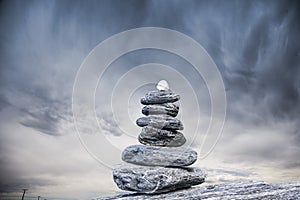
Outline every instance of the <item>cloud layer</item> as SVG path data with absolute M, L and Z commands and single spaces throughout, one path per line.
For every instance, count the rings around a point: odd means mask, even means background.
M 67 184 L 69 179 L 78 181 L 84 179 L 85 184 L 81 189 L 86 191 L 85 198 L 109 191 L 105 183 L 110 181 L 110 186 L 114 187 L 109 177 L 100 181 L 102 174 L 110 174 L 102 168 L 95 164 L 76 139 L 72 115 L 72 89 L 76 73 L 87 54 L 100 42 L 112 35 L 133 28 L 151 26 L 165 27 L 185 33 L 204 46 L 219 68 L 225 84 L 228 104 L 226 123 L 222 137 L 212 155 L 198 164 L 210 168 L 212 174 L 216 174 L 210 181 L 227 181 L 236 178 L 260 178 L 272 181 L 285 180 L 295 180 L 299 175 L 300 134 L 299 130 L 300 96 L 300 37 L 300 4 L 296 1 L 155 1 L 34 1 L 1 1 L 0 23 L 1 33 L 0 50 L 1 54 L 0 83 L 0 121 L 1 131 L 0 142 L 1 192 L 15 191 L 23 187 L 29 187 L 36 192 L 40 192 L 51 195 L 61 185 Z M 209 116 L 209 109 L 204 106 L 209 104 L 203 81 L 196 78 L 188 63 L 165 52 L 146 50 L 138 52 L 133 52 L 117 60 L 106 73 L 108 78 L 102 80 L 98 95 L 97 114 L 103 132 L 118 146 L 122 146 L 131 140 L 117 141 L 124 132 L 115 125 L 123 122 L 128 112 L 135 117 L 139 111 L 135 101 L 123 96 L 129 103 L 129 111 L 116 111 L 122 113 L 117 120 L 110 112 L 109 100 L 101 101 L 101 96 L 108 97 L 123 74 L 137 65 L 150 62 L 157 62 L 172 66 L 188 78 L 203 106 L 203 120 Z M 191 114 L 191 119 L 183 123 L 188 127 L 195 123 L 197 115 Z M 193 112 L 192 104 L 184 104 L 180 107 L 189 113 Z M 198 149 L 202 138 L 200 133 L 193 146 Z M 185 95 L 182 102 L 192 102 L 192 96 Z M 160 80 L 162 73 L 151 74 L 154 80 Z M 142 80 L 149 74 L 141 73 L 136 79 Z M 75 197 L 60 190 L 58 195 Z M 80 183 L 75 184 L 69 187 L 80 190 Z M 149 87 L 137 89 L 136 96 Z M 100 130 L 92 128 L 91 133 L 98 133 Z M 252 168 L 247 166 L 254 162 L 258 164 Z M 187 137 L 191 138 L 192 133 L 186 132 Z M 92 187 L 88 181 L 99 185 Z M 98 152 L 106 152 L 100 146 Z M 136 131 L 127 124 L 130 131 Z M 226 171 L 226 167 L 234 170 Z

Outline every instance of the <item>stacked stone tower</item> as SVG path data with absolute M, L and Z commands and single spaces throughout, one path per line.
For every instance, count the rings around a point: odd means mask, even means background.
M 197 161 L 197 152 L 189 148 L 182 147 L 186 141 L 185 136 L 177 130 L 183 130 L 183 126 L 180 120 L 175 118 L 179 111 L 178 101 L 181 97 L 170 90 L 166 81 L 162 80 L 157 84 L 157 89 L 146 94 L 145 97 L 141 98 L 141 102 L 144 106 L 142 112 L 145 116 L 136 120 L 138 126 L 143 127 L 139 137 L 139 142 L 143 145 L 133 145 L 126 148 L 122 154 L 122 159 L 125 163 L 118 165 L 113 171 L 113 178 L 118 187 L 123 190 L 134 191 L 140 193 L 147 193 L 151 194 L 167 192 L 178 189 L 186 188 L 203 183 L 206 175 L 200 168 L 192 167 L 187 167 Z

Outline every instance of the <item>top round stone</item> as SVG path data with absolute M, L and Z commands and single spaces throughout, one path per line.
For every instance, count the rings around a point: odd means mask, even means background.
M 169 86 L 167 81 L 166 80 L 162 80 L 160 81 L 159 81 L 156 87 L 158 90 L 164 90 L 162 91 L 169 90 Z

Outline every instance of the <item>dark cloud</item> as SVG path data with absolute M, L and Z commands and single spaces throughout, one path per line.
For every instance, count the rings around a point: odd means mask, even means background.
M 235 109 L 237 103 L 243 104 L 243 97 L 247 96 L 252 105 L 250 112 L 255 113 L 260 116 L 269 120 L 275 120 L 288 119 L 295 120 L 299 119 L 300 108 L 299 101 L 299 78 L 300 72 L 299 68 L 300 62 L 299 52 L 300 46 L 298 36 L 300 34 L 299 17 L 299 3 L 296 1 L 253 1 L 249 2 L 239 1 L 231 1 L 230 3 L 223 1 L 212 1 L 208 2 L 195 3 L 193 8 L 187 6 L 181 9 L 190 10 L 184 14 L 186 21 L 185 25 L 191 33 L 192 37 L 196 38 L 200 43 L 204 45 L 217 64 L 222 73 L 228 92 L 229 113 L 231 117 L 237 115 L 239 111 Z
M 34 110 L 22 109 L 24 116 L 22 120 L 21 118 L 20 124 L 24 125 L 24 126 L 33 128 L 39 131 L 47 134 L 56 136 L 59 135 L 64 135 L 66 130 L 62 128 L 64 127 L 59 126 L 60 123 L 72 123 L 72 116 L 69 111 L 67 105 L 63 103 L 65 102 L 60 102 L 56 103 L 49 103 L 44 106 L 45 107 L 35 108 Z M 50 106 L 52 107 L 47 107 Z
M 4 108 L 10 105 L 10 104 L 4 95 L 0 95 L 0 111 Z
M 45 88 L 34 87 L 29 89 L 25 88 L 23 90 L 19 89 L 7 90 L 3 90 L 2 98 L 0 98 L 2 103 L 2 107 L 10 106 L 20 111 L 20 116 L 17 118 L 20 119 L 20 124 L 34 129 L 47 134 L 56 136 L 65 134 L 65 128 L 71 128 L 69 127 L 62 127 L 63 124 L 70 126 L 72 122 L 71 103 L 71 99 L 67 98 L 57 97 L 57 99 L 51 97 L 52 92 Z
M 1 37 L 2 37 L 0 49 L 2 53 L 0 58 L 3 65 L 0 70 L 0 87 L 2 96 L 9 96 L 6 101 L 27 114 L 21 122 L 25 126 L 34 128 L 47 134 L 56 135 L 61 135 L 58 124 L 66 118 L 70 118 L 71 102 L 72 88 L 77 70 L 84 58 L 94 46 L 104 39 L 115 33 L 132 28 L 141 26 L 147 18 L 148 12 L 148 2 L 144 1 L 129 1 L 125 3 L 120 1 L 115 2 L 107 1 L 91 1 L 87 4 L 82 1 L 64 1 L 60 2 L 52 1 L 43 2 L 35 1 L 22 2 L 18 1 L 2 2 L 1 21 Z
M 168 1 L 161 2 L 151 1 L 130 1 L 126 2 L 118 1 L 91 1 L 87 3 L 80 1 L 45 2 L 35 1 L 11 1 L 2 3 L 1 22 L 1 61 L 2 65 L 0 74 L 2 90 L 16 89 L 44 99 L 47 104 L 49 99 L 65 99 L 69 106 L 72 87 L 76 71 L 85 56 L 97 43 L 115 33 L 131 28 L 143 26 L 161 26 L 181 31 L 193 37 L 205 46 L 221 70 L 228 92 L 229 116 L 240 118 L 239 110 L 235 110 L 236 104 L 244 104 L 241 97 L 248 96 L 251 111 L 261 117 L 270 120 L 290 119 L 295 120 L 299 119 L 300 108 L 299 101 L 299 78 L 300 52 L 298 36 L 300 31 L 299 22 L 299 3 L 295 1 L 233 1 L 229 3 L 224 1 Z M 57 119 L 41 114 L 49 120 L 52 128 L 51 132 L 55 131 L 55 124 Z M 38 123 L 33 120 L 26 119 L 24 125 L 33 126 Z M 55 107 L 51 103 L 45 107 L 51 109 Z
M 111 134 L 115 136 L 119 136 L 123 134 L 122 130 L 119 127 L 113 116 L 113 114 L 109 112 L 105 113 L 100 113 L 98 119 L 99 124 L 102 130 L 105 134 Z

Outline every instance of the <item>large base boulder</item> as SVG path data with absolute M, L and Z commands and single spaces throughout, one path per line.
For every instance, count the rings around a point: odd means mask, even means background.
M 154 194 L 167 192 L 172 191 L 179 189 L 186 188 L 203 183 L 205 181 L 206 173 L 199 168 L 189 167 L 182 168 L 164 167 L 149 167 L 141 166 L 126 164 L 122 164 L 113 169 L 113 177 L 114 181 L 120 189 L 130 191 L 134 191 L 139 193 Z

